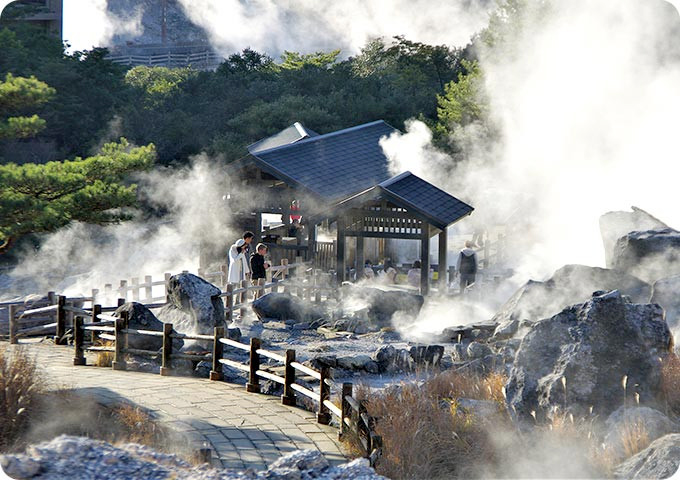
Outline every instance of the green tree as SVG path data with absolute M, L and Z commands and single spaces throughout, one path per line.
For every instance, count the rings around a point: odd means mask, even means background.
M 307 67 L 313 67 L 321 69 L 327 69 L 337 62 L 338 57 L 341 51 L 338 49 L 328 52 L 317 52 L 309 54 L 301 54 L 297 52 L 284 51 L 284 53 L 281 57 L 282 61 L 279 67 L 285 70 L 298 70 Z
M 18 165 L 11 163 L 0 166 L 0 253 L 5 253 L 20 236 L 32 233 L 52 232 L 75 221 L 98 224 L 116 223 L 131 218 L 127 208 L 136 206 L 136 184 L 124 184 L 129 173 L 151 168 L 155 158 L 155 146 L 131 147 L 124 138 L 118 143 L 105 144 L 99 154 L 85 159 L 79 158 L 68 161 Z
M 444 94 L 437 96 L 438 104 L 437 111 L 439 128 L 447 132 L 460 125 L 464 126 L 477 121 L 487 121 L 488 103 L 485 95 L 482 71 L 477 62 L 462 61 L 467 73 L 458 75 L 457 81 L 448 83 L 444 89 Z
M 32 76 L 28 78 L 22 77 L 15 77 L 11 73 L 7 73 L 4 81 L 0 81 L 0 139 L 33 137 L 45 128 L 46 122 L 35 114 L 28 116 L 22 114 L 47 102 L 53 97 L 55 90 Z

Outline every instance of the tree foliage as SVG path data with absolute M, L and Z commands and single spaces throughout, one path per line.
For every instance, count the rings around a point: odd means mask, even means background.
M 79 158 L 68 161 L 18 165 L 11 163 L 0 165 L 0 235 L 1 251 L 7 250 L 17 238 L 30 233 L 52 232 L 74 221 L 101 224 L 115 223 L 130 218 L 126 208 L 136 206 L 136 185 L 124 183 L 130 173 L 151 168 L 155 157 L 154 145 L 132 148 L 124 138 L 118 143 L 110 143 L 103 146 L 99 154 L 85 159 Z
M 26 138 L 33 137 L 46 127 L 46 122 L 35 114 L 28 116 L 22 114 L 47 102 L 54 95 L 55 90 L 32 76 L 28 78 L 22 77 L 15 77 L 11 73 L 7 73 L 4 81 L 0 81 L 0 139 L 7 138 Z

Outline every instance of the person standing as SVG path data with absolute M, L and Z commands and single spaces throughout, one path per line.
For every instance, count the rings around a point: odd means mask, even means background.
M 465 247 L 460 251 L 457 262 L 457 270 L 460 276 L 460 292 L 463 293 L 466 287 L 472 285 L 475 281 L 477 270 L 477 257 L 476 253 L 473 249 L 473 242 L 469 240 L 465 242 Z
M 250 274 L 250 269 L 245 253 L 245 247 L 246 243 L 243 239 L 239 239 L 230 247 L 229 254 L 228 282 L 233 283 L 240 284 L 241 281 L 246 279 L 246 276 Z
M 266 279 L 266 269 L 268 269 L 270 265 L 265 262 L 265 256 L 267 252 L 267 246 L 260 242 L 256 247 L 256 252 L 252 254 L 250 258 L 251 278 L 252 285 L 258 285 L 258 281 L 261 279 Z M 256 293 L 255 298 L 259 298 L 264 290 L 258 290 Z

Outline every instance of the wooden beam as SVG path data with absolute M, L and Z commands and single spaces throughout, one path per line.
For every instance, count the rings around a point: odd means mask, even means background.
M 316 224 L 312 221 L 307 224 L 308 243 L 307 256 L 307 260 L 312 262 L 312 265 L 315 266 L 316 261 L 315 257 L 316 255 Z
M 447 229 L 445 229 L 439 233 L 438 238 L 438 249 L 439 277 L 438 281 L 439 287 L 439 292 L 442 293 L 446 292 L 448 267 L 447 262 Z
M 429 232 L 428 228 L 423 228 L 421 232 L 421 274 L 420 289 L 422 295 L 427 295 L 429 290 L 429 269 L 430 265 L 429 258 Z
M 345 236 L 350 236 L 370 238 L 378 238 L 407 239 L 418 240 L 422 239 L 422 234 L 410 233 L 398 233 L 376 232 L 347 231 L 345 231 Z

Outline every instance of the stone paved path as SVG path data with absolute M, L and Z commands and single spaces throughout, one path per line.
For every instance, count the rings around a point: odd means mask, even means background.
M 315 414 L 301 409 L 282 405 L 279 397 L 248 393 L 243 386 L 191 377 L 162 377 L 156 374 L 127 371 L 115 371 L 110 368 L 87 366 L 74 367 L 72 363 L 73 349 L 45 343 L 27 346 L 28 351 L 35 355 L 50 377 L 51 383 L 58 386 L 72 387 L 80 393 L 94 395 L 100 403 L 110 404 L 126 401 L 152 411 L 162 424 L 178 431 L 197 448 L 210 445 L 213 449 L 213 465 L 241 469 L 248 468 L 263 469 L 282 455 L 297 449 L 318 449 L 334 465 L 347 460 L 341 452 L 335 428 L 316 423 Z M 89 365 L 94 358 L 88 358 Z

